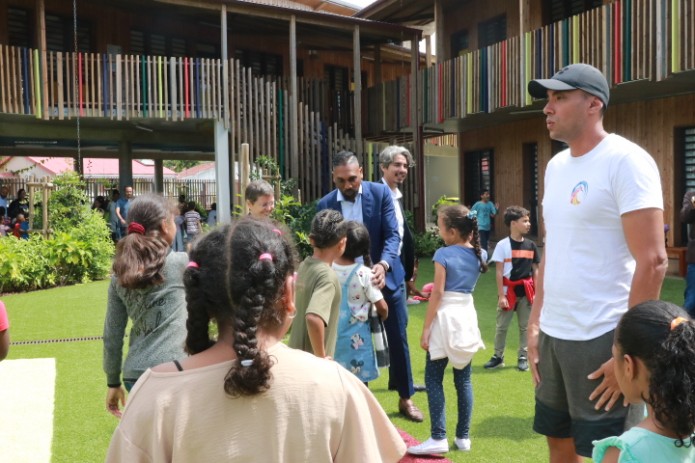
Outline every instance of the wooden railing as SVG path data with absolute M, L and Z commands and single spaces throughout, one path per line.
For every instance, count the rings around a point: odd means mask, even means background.
M 490 112 L 510 106 L 523 107 L 533 103 L 525 88 L 530 79 L 549 77 L 562 67 L 573 62 L 585 62 L 599 67 L 613 85 L 643 79 L 659 81 L 679 72 L 695 69 L 695 0 L 618 0 L 603 6 L 487 47 L 466 54 L 420 71 L 418 77 L 420 104 L 422 108 L 421 123 L 437 124 L 450 119 L 459 119 L 475 113 Z M 366 104 L 369 110 L 367 133 L 378 133 L 382 131 L 397 131 L 410 126 L 410 89 L 411 79 L 407 76 L 366 90 Z
M 291 170 L 293 163 L 288 160 L 290 137 L 289 85 L 286 79 L 255 76 L 237 60 L 203 59 L 196 58 L 60 52 L 43 52 L 33 49 L 0 45 L 0 112 L 9 114 L 32 115 L 40 119 L 106 118 L 114 120 L 157 119 L 176 121 L 191 119 L 211 119 L 222 121 L 230 131 L 232 149 L 236 152 L 242 143 L 250 143 L 252 163 L 260 156 L 267 156 L 277 161 L 285 178 L 296 178 L 305 198 L 310 200 L 321 196 L 330 184 L 330 154 L 341 148 L 355 148 L 359 145 L 346 130 L 345 123 L 340 126 L 324 113 L 332 96 L 325 81 L 299 79 L 298 134 L 300 153 L 297 172 Z M 346 100 L 342 111 L 349 115 L 350 103 Z M 347 116 L 332 115 L 342 121 Z

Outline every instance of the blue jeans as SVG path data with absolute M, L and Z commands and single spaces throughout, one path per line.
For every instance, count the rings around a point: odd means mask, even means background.
M 488 251 L 488 246 L 490 234 L 490 230 L 483 230 L 479 229 L 478 231 L 480 242 L 480 246 L 482 250 Z
M 425 382 L 427 389 L 428 402 L 431 422 L 431 438 L 436 439 L 446 439 L 445 399 L 443 384 L 444 373 L 448 363 L 448 358 L 432 360 L 427 352 L 425 371 Z M 457 391 L 458 413 L 456 432 L 456 438 L 468 438 L 473 405 L 473 391 L 471 379 L 471 363 L 462 369 L 453 368 L 454 383 Z
M 692 264 L 688 264 L 687 270 L 686 281 L 686 286 L 684 294 L 684 307 L 691 317 L 691 318 L 695 318 L 695 264 L 691 263 Z

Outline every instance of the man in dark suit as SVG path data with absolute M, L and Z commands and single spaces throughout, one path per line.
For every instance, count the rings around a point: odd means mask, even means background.
M 405 272 L 400 257 L 401 237 L 391 192 L 387 185 L 362 180 L 364 175 L 355 155 L 348 151 L 341 151 L 333 157 L 333 179 L 337 189 L 322 198 L 318 204 L 318 211 L 329 208 L 341 212 L 346 220 L 353 220 L 363 223 L 369 231 L 371 246 L 370 254 L 372 261 L 377 263 L 373 266 L 373 282 L 380 287 L 389 308 L 389 315 L 384 323 L 389 343 L 390 353 L 389 386 L 396 389 L 400 395 L 399 410 L 407 419 L 418 422 L 423 420 L 422 413 L 411 400 L 414 391 L 407 338 L 407 316 L 405 286 Z

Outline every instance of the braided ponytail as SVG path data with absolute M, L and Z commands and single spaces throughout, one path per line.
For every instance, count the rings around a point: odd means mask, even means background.
M 488 265 L 486 261 L 483 257 L 481 248 L 478 228 L 477 217 L 472 217 L 468 220 L 472 220 L 472 236 L 471 243 L 473 246 L 476 254 L 480 263 L 480 269 L 481 273 L 486 273 L 488 270 Z
M 220 252 L 224 253 L 225 245 L 231 226 L 222 224 L 203 235 L 193 243 L 189 255 L 191 261 L 185 271 L 183 280 L 186 291 L 186 296 L 188 315 L 186 324 L 187 334 L 185 349 L 191 355 L 204 351 L 214 344 L 209 332 L 210 321 L 214 318 L 218 324 L 229 318 L 229 300 L 227 291 L 219 289 L 225 287 L 225 278 L 227 263 L 227 259 L 220 257 Z
M 233 347 L 238 359 L 232 366 L 225 378 L 224 389 L 232 397 L 256 395 L 270 388 L 272 360 L 265 351 L 258 346 L 258 330 L 277 328 L 284 321 L 283 308 L 277 306 L 282 303 L 285 279 L 294 272 L 294 251 L 291 244 L 287 239 L 288 234 L 279 230 L 276 225 L 249 217 L 240 220 L 229 238 L 230 259 L 227 277 L 232 312 L 231 320 L 234 331 L 234 340 Z

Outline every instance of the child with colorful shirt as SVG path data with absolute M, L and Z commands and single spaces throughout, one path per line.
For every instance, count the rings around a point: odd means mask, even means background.
M 388 314 L 388 307 L 379 289 L 372 284 L 371 277 L 370 241 L 368 232 L 365 226 L 359 222 L 349 221 L 346 225 L 346 246 L 342 256 L 336 259 L 332 266 L 336 273 L 341 286 L 341 295 L 340 311 L 334 360 L 366 383 L 375 380 L 379 375 L 369 322 L 369 313 L 373 303 L 382 321 Z M 364 265 L 356 261 L 359 256 L 363 258 Z

